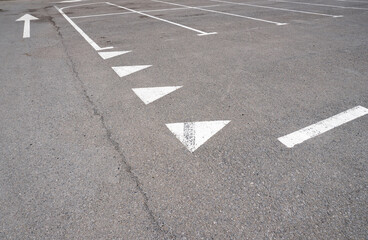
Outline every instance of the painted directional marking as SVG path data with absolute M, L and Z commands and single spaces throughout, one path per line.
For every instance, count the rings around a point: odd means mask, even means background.
M 132 51 L 112 51 L 108 52 L 98 52 L 98 53 L 104 60 L 118 56 L 124 54 L 131 52 Z
M 143 88 L 134 88 L 132 89 L 139 98 L 146 104 L 148 104 L 172 92 L 182 87 L 183 86 L 170 86 L 168 87 L 163 87 Z
M 177 138 L 190 152 L 193 152 L 219 131 L 230 122 L 228 119 L 223 121 L 211 121 L 193 122 L 171 123 L 166 125 L 169 129 Z
M 137 65 L 135 66 L 122 66 L 112 67 L 112 69 L 120 76 L 118 77 L 123 77 L 131 74 L 138 71 L 151 67 L 153 65 Z
M 24 21 L 24 25 L 23 38 L 29 38 L 30 36 L 30 21 L 33 20 L 37 20 L 39 19 L 29 14 L 25 14 L 25 15 L 15 21 Z
M 132 89 L 139 98 L 146 104 L 147 104 L 151 103 L 176 90 L 182 87 L 183 86 L 170 86 L 166 87 L 162 87 L 142 88 L 134 88 Z
M 309 139 L 317 136 L 332 129 L 350 121 L 368 114 L 368 109 L 361 106 L 358 106 L 351 109 L 345 111 L 329 118 L 314 124 L 292 133 L 282 137 L 278 138 L 279 141 L 289 148 L 291 148 L 298 144 L 299 144 Z

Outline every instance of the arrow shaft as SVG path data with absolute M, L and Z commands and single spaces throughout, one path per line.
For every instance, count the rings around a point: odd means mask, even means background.
M 23 38 L 29 38 L 30 36 L 30 22 L 29 20 L 27 21 L 28 20 L 24 21 L 24 25 Z

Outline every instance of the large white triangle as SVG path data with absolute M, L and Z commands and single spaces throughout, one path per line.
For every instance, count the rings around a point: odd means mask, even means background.
M 123 77 L 129 75 L 133 73 L 147 68 L 153 66 L 151 65 L 138 65 L 134 66 L 122 66 L 112 67 L 112 69 L 120 76 L 118 77 Z
M 131 52 L 132 51 L 112 51 L 108 52 L 98 52 L 98 53 L 104 60 L 114 57 L 124 54 Z
M 162 87 L 142 88 L 134 88 L 132 89 L 139 98 L 146 104 L 148 104 L 172 92 L 182 87 L 183 86 L 169 86 L 167 87 Z
M 193 152 L 197 149 L 203 144 L 210 138 L 219 131 L 231 121 L 225 120 L 223 121 L 211 121 L 193 122 L 171 123 L 166 125 L 169 129 L 177 138 L 177 139 L 181 141 L 189 151 Z

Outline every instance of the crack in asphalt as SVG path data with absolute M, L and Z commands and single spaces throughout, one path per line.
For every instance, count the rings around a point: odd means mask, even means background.
M 167 230 L 163 229 L 164 224 L 159 222 L 156 218 L 153 212 L 150 208 L 148 203 L 149 199 L 147 195 L 143 189 L 143 185 L 138 178 L 134 173 L 131 166 L 127 161 L 121 148 L 118 142 L 114 139 L 112 135 L 112 131 L 107 127 L 104 117 L 98 109 L 96 105 L 87 93 L 87 91 L 84 82 L 80 79 L 79 74 L 76 69 L 73 60 L 69 54 L 63 39 L 63 36 L 60 31 L 60 27 L 56 25 L 55 20 L 51 16 L 47 18 L 56 30 L 61 39 L 61 43 L 68 60 L 68 64 L 72 70 L 76 80 L 80 83 L 84 98 L 85 98 L 90 105 L 92 109 L 95 116 L 99 117 L 102 126 L 106 133 L 106 136 L 108 140 L 120 156 L 123 168 L 119 167 L 120 171 L 124 169 L 135 183 L 136 187 L 138 191 L 143 197 L 143 201 L 144 211 L 147 213 L 150 220 L 153 224 L 155 229 L 159 234 L 163 236 L 163 239 L 175 239 L 177 238 Z M 118 182 L 121 183 L 121 176 Z

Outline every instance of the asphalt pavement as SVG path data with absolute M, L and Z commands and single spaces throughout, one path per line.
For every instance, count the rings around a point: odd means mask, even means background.
M 0 239 L 368 239 L 368 0 L 110 0 L 106 1 L 88 0 L 47 1 L 43 0 L 0 0 Z

